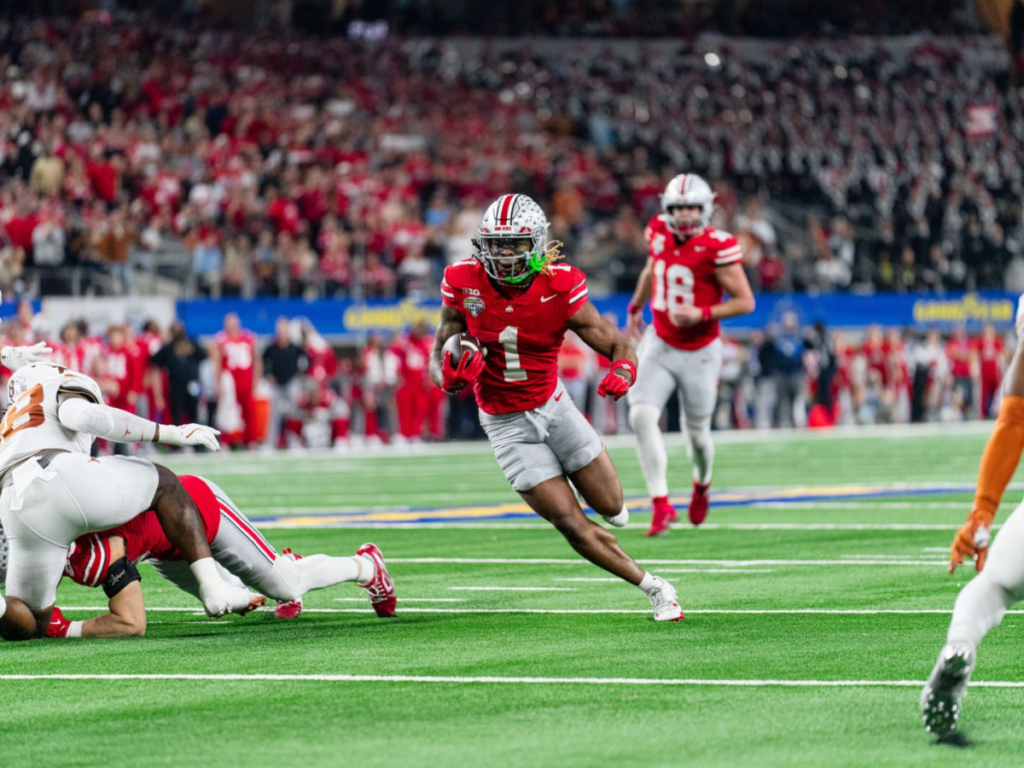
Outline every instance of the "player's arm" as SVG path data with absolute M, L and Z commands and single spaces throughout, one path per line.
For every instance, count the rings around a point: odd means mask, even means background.
M 652 290 L 653 270 L 653 258 L 649 256 L 638 280 L 627 310 L 627 325 L 626 336 L 631 339 L 639 339 L 643 310 L 650 299 Z
M 965 524 L 958 530 L 951 548 L 949 570 L 950 574 L 970 556 L 974 559 L 976 572 L 983 570 L 991 537 L 990 531 L 999 503 L 1019 463 L 1024 447 L 1024 344 L 1020 340 L 1003 378 L 1003 397 L 995 426 L 986 444 L 981 461 L 974 503 Z
M 637 358 L 632 346 L 626 336 L 610 321 L 599 313 L 593 304 L 588 301 L 568 319 L 568 328 L 576 333 L 584 343 L 600 354 L 612 361 L 612 368 L 599 385 L 598 392 L 601 396 L 612 396 L 616 401 L 636 382 Z
M 741 262 L 734 262 L 729 264 L 716 267 L 716 279 L 729 296 L 727 300 L 711 307 L 710 320 L 719 320 L 749 314 L 755 310 L 756 302 L 752 290 Z
M 442 305 L 440 321 L 435 333 L 435 337 L 429 360 L 429 372 L 431 380 L 439 387 L 445 389 L 445 379 L 444 370 L 449 364 L 444 360 L 443 348 L 448 339 L 457 334 L 466 332 L 468 327 L 461 313 L 447 305 Z M 456 365 L 460 361 L 451 361 Z
M 137 581 L 129 584 L 108 601 L 109 613 L 82 622 L 81 638 L 101 638 L 135 636 L 144 636 L 146 629 L 146 611 L 141 584 Z
M 211 450 L 219 450 L 219 444 L 216 438 L 218 431 L 204 425 L 192 424 L 180 426 L 158 424 L 117 408 L 91 401 L 86 395 L 62 390 L 57 413 L 60 424 L 70 430 L 120 443 L 155 442 L 176 446 L 201 445 Z

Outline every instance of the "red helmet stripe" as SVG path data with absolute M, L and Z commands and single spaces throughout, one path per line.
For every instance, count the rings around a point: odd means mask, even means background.
M 688 178 L 688 174 L 684 174 L 682 179 L 681 186 L 681 192 L 685 195 Z
M 507 222 L 512 203 L 517 196 L 518 195 L 507 195 L 502 202 L 499 217 L 499 224 L 507 224 Z

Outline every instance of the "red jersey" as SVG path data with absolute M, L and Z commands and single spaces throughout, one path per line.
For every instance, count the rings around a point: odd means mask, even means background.
M 428 366 L 432 340 L 426 337 L 415 339 L 410 336 L 401 339 L 392 347 L 391 352 L 397 357 L 399 365 L 398 372 L 400 385 L 426 389 L 429 384 Z
M 252 389 L 254 372 L 255 346 L 255 336 L 247 331 L 242 331 L 237 337 L 230 337 L 223 331 L 216 335 L 215 342 L 220 348 L 223 370 L 230 372 L 235 380 L 236 388 L 240 390 Z
M 970 364 L 972 348 L 972 344 L 971 340 L 965 337 L 961 339 L 953 337 L 948 340 L 946 347 L 946 354 L 950 362 L 952 375 L 957 378 L 968 377 L 971 375 L 971 368 Z
M 680 306 L 708 307 L 721 303 L 724 291 L 717 278 L 716 268 L 742 261 L 742 249 L 735 237 L 730 234 L 708 227 L 700 234 L 679 242 L 669 228 L 664 215 L 659 214 L 652 218 L 645 231 L 653 264 L 651 305 L 655 331 L 659 338 L 675 348 L 689 350 L 702 348 L 719 337 L 719 322 L 715 320 L 688 327 L 677 326 L 670 320 L 670 311 Z
M 89 360 L 89 349 L 82 341 L 70 346 L 63 342 L 52 342 L 53 352 L 51 356 L 51 361 L 58 365 L 83 373 L 91 369 L 91 360 Z
M 461 314 L 470 332 L 487 348 L 486 364 L 483 372 L 475 383 L 475 394 L 480 408 L 488 414 L 504 414 L 528 411 L 544 405 L 556 390 L 558 376 L 558 355 L 570 317 L 587 303 L 586 277 L 580 270 L 565 264 L 554 264 L 547 272 L 538 274 L 527 288 L 498 290 L 489 278 L 482 264 L 473 258 L 447 266 L 441 286 L 442 300 Z
M 983 378 L 996 379 L 1000 378 L 1004 346 L 1003 341 L 1000 337 L 996 336 L 989 339 L 981 337 L 974 340 L 974 347 L 980 361 L 980 373 Z
M 131 345 L 125 345 L 116 350 L 110 347 L 106 347 L 103 353 L 106 377 L 115 381 L 118 386 L 117 394 L 111 396 L 111 403 L 117 407 L 126 408 L 128 395 L 133 392 L 137 394 L 141 391 L 141 381 L 138 373 L 139 359 L 137 350 Z
M 77 583 L 90 587 L 98 587 L 105 580 L 111 562 L 110 551 L 110 539 L 116 536 L 125 539 L 126 558 L 135 565 L 149 558 L 161 560 L 180 560 L 184 557 L 168 540 L 154 511 L 149 510 L 122 525 L 104 532 L 87 534 L 77 539 L 71 545 L 64 573 Z M 180 476 L 182 485 L 196 504 L 204 525 L 208 542 L 212 542 L 219 531 L 220 521 L 220 504 L 207 484 L 201 478 L 192 476 Z

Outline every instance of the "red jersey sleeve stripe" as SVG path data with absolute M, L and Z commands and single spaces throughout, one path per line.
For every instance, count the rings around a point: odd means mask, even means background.
M 737 245 L 722 250 L 717 253 L 719 257 L 723 256 L 732 255 L 735 253 L 741 253 L 742 251 L 741 246 Z
M 584 298 L 588 295 L 588 289 L 585 288 L 581 291 L 580 291 L 570 298 L 569 304 L 572 304 Z
M 736 262 L 741 261 L 743 257 L 742 253 L 737 253 L 730 256 L 720 256 L 715 259 L 715 265 L 721 265 L 728 264 Z

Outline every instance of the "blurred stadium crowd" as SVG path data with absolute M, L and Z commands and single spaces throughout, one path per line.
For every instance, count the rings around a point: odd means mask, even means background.
M 97 16 L 86 20 L 0 21 L 0 288 L 7 294 L 116 293 L 152 287 L 159 277 L 179 281 L 190 296 L 416 296 L 434 293 L 443 263 L 467 256 L 484 205 L 509 188 L 539 199 L 574 262 L 590 274 L 595 292 L 630 291 L 644 259 L 643 229 L 666 179 L 684 167 L 715 180 L 720 206 L 715 224 L 742 237 L 752 282 L 759 291 L 934 291 L 996 287 L 1024 290 L 1022 226 L 1024 103 L 1007 83 L 1005 53 L 988 38 L 817 39 L 788 44 L 713 37 L 621 47 L 592 40 L 585 46 L 489 46 L 453 39 L 428 41 L 323 39 L 286 32 L 248 34 Z
M 274 337 L 262 340 L 240 326 L 237 316 L 227 315 L 222 333 L 208 340 L 193 339 L 180 322 L 167 329 L 148 322 L 138 332 L 129 323 L 92 331 L 84 320 L 51 331 L 27 301 L 20 304 L 17 317 L 5 323 L 0 343 L 19 345 L 49 339 L 57 362 L 94 376 L 112 405 L 167 423 L 208 422 L 222 431 L 222 442 L 236 448 L 342 447 L 483 437 L 472 393 L 449 398 L 430 382 L 426 367 L 433 338 L 432 329 L 423 323 L 395 337 L 372 336 L 354 355 L 338 354 L 305 318 L 279 318 Z M 872 326 L 863 335 L 831 330 L 820 324 L 801 328 L 795 313 L 783 313 L 779 323 L 743 339 L 724 337 L 725 349 L 714 426 L 719 429 L 957 421 L 989 417 L 998 407 L 998 384 L 1015 342 L 988 326 L 975 337 L 958 330 L 946 339 L 936 331 L 916 336 L 912 331 Z M 576 404 L 603 434 L 627 433 L 626 404 L 597 397 L 597 385 L 609 365 L 570 333 L 559 357 L 560 376 Z M 673 399 L 665 414 L 667 429 L 678 432 L 678 404 Z M 5 384 L 11 372 L 0 368 L 0 384 Z

